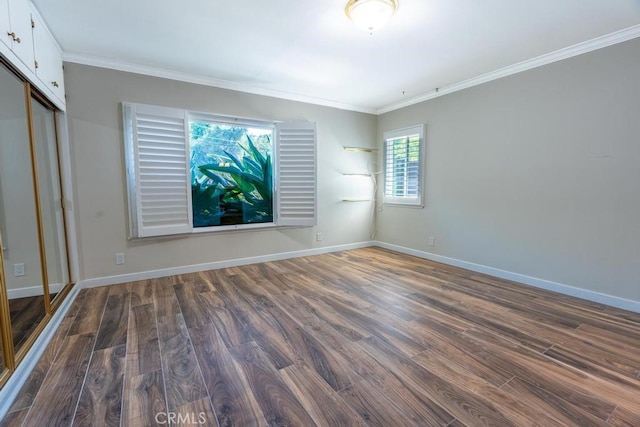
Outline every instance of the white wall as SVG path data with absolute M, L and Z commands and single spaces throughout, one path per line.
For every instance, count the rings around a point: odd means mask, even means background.
M 77 223 L 80 263 L 80 280 L 226 260 L 366 241 L 371 233 L 371 203 L 343 203 L 343 172 L 366 170 L 367 157 L 343 151 L 343 145 L 375 146 L 376 116 L 156 78 L 69 63 L 64 66 L 67 97 L 67 113 L 75 189 L 74 202 Z M 124 101 L 161 105 L 222 114 L 273 120 L 305 120 L 317 122 L 319 166 L 318 177 L 319 211 L 318 227 L 236 232 L 132 241 L 127 241 L 127 215 L 121 110 L 120 103 Z M 120 266 L 114 265 L 116 252 L 125 252 L 127 264 Z M 323 233 L 323 242 L 317 243 L 314 237 L 318 231 Z
M 569 59 L 381 115 L 378 119 L 378 140 L 381 145 L 382 132 L 420 123 L 426 123 L 426 208 L 418 209 L 385 206 L 377 218 L 378 239 L 385 242 L 640 302 L 640 83 L 640 39 L 631 41 Z M 428 235 L 436 238 L 434 247 L 427 246 Z

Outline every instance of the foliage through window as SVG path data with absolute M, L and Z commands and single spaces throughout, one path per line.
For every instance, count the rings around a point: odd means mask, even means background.
M 384 157 L 385 165 L 384 203 L 399 204 L 422 206 L 422 167 L 424 150 L 423 145 L 423 125 L 407 128 L 384 133 L 385 151 Z
M 250 127 L 190 120 L 189 128 L 190 162 L 193 216 L 193 227 L 202 227 L 273 222 L 273 182 L 272 151 L 273 127 Z

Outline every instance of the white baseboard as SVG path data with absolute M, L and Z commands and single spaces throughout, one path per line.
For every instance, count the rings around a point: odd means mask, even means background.
M 152 279 L 176 275 L 245 265 L 321 254 L 366 247 L 375 246 L 454 266 L 535 287 L 623 309 L 640 313 L 640 301 L 635 301 L 538 278 L 453 258 L 379 241 L 367 241 L 355 243 L 264 255 L 260 256 L 227 260 L 134 273 L 90 279 L 79 282 L 77 286 L 87 288 L 124 283 L 135 281 Z
M 9 300 L 28 297 L 43 295 L 43 287 L 40 285 L 35 285 L 37 286 L 24 287 L 16 289 L 7 289 L 8 297 Z M 49 287 L 49 293 L 58 293 L 64 288 L 65 284 L 50 284 Z
M 73 303 L 81 288 L 76 284 L 71 290 L 33 345 L 22 361 L 18 366 L 0 392 L 0 421 L 4 418 L 10 407 L 38 361 Z
M 242 258 L 198 264 L 176 267 L 105 277 L 83 280 L 78 283 L 84 288 L 89 288 L 158 278 L 170 276 L 231 267 L 253 264 L 321 254 L 374 246 L 374 242 L 369 241 L 325 247 L 278 253 L 252 257 Z
M 495 268 L 435 254 L 375 240 L 374 245 L 383 248 L 415 256 L 485 274 L 509 280 L 542 289 L 548 290 L 575 297 L 627 310 L 640 313 L 640 301 L 635 301 L 593 291 L 534 277 Z

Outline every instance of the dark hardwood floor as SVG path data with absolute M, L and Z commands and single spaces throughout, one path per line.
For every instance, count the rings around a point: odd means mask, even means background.
M 475 426 L 480 425 L 519 426 L 616 425 L 640 426 L 640 315 L 376 248 L 370 248 L 178 276 L 82 291 L 1 425 L 49 426 L 78 425 L 166 425 L 169 419 L 180 425 L 397 426 Z
M 14 349 L 19 350 L 43 319 L 45 316 L 44 296 L 34 296 L 30 297 L 18 298 L 9 300 L 11 327 Z M 0 373 L 4 367 L 4 357 L 2 352 L 1 341 L 0 343 Z
M 44 295 L 13 299 L 9 301 L 11 324 L 14 348 L 19 349 L 45 316 Z

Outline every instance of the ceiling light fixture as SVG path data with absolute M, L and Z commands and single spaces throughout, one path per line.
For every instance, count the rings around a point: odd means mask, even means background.
M 355 26 L 370 33 L 384 26 L 395 12 L 398 7 L 398 0 L 349 0 L 345 8 L 346 15 L 351 19 Z

